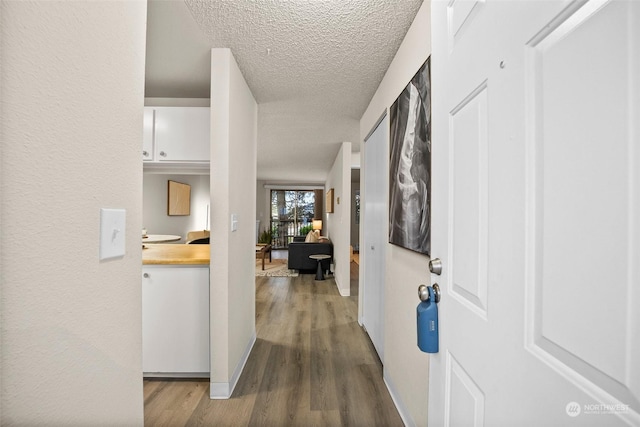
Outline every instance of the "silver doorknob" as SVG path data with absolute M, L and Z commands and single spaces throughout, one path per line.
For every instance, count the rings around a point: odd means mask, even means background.
M 418 287 L 418 295 L 420 300 L 424 302 L 424 301 L 428 301 L 430 297 L 429 295 L 428 288 L 426 285 L 423 284 Z
M 418 295 L 420 300 L 424 302 L 430 300 L 429 290 L 428 289 L 429 287 L 423 284 L 419 286 L 418 291 Z M 441 297 L 439 285 L 435 282 L 432 286 L 434 297 L 435 295 L 435 302 L 438 303 L 440 302 L 440 295 Z
M 429 261 L 429 268 L 430 272 L 434 274 L 439 275 L 442 273 L 442 263 L 440 259 L 439 258 L 435 258 Z
M 435 302 L 438 303 L 439 303 L 441 298 L 441 294 L 439 286 L 436 282 L 432 286 L 434 295 L 435 297 Z

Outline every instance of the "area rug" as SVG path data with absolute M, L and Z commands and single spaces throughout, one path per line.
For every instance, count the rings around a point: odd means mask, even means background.
M 262 270 L 262 259 L 256 259 L 255 276 L 260 277 L 268 276 L 269 277 L 297 277 L 300 273 L 296 270 L 289 270 L 287 264 L 287 259 L 273 259 L 270 263 L 267 258 L 265 261 L 265 270 Z

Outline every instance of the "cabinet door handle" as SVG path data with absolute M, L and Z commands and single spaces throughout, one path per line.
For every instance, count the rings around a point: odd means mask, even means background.
M 161 155 L 159 156 L 166 157 L 166 153 L 163 151 L 162 150 L 159 154 Z
M 148 156 L 148 151 L 143 151 L 143 156 Z
M 143 277 L 145 278 L 149 278 L 149 274 L 145 272 L 144 274 L 143 272 Z

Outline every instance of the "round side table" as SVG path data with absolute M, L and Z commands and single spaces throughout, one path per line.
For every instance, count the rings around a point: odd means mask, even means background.
M 318 254 L 316 255 L 309 255 L 309 258 L 317 261 L 317 270 L 315 278 L 315 280 L 325 280 L 321 263 L 321 261 L 326 259 L 330 259 L 331 257 L 330 255 L 322 254 Z

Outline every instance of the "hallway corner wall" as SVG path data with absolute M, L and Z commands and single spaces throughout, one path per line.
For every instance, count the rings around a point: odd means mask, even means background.
M 210 177 L 211 205 L 211 233 L 210 298 L 211 398 L 229 398 L 237 381 L 256 338 L 255 319 L 255 239 L 257 136 L 257 104 L 242 74 L 230 49 L 214 48 L 211 55 L 211 123 L 216 123 L 211 128 L 211 173 Z
M 141 274 L 142 164 L 140 154 L 143 124 L 146 23 L 146 1 L 97 2 L 1 1 L 2 75 L 2 112 L 0 116 L 2 133 L 0 228 L 2 297 L 0 303 L 2 354 L 1 425 L 143 425 Z M 122 257 L 99 260 L 100 217 L 102 207 L 126 210 L 125 253 Z
M 334 257 L 334 275 L 337 287 L 342 296 L 350 296 L 350 253 L 349 248 L 350 244 L 351 210 L 351 177 L 350 172 L 351 142 L 343 142 L 325 184 L 324 194 L 326 198 L 329 189 L 334 189 L 334 208 L 333 213 L 325 212 L 324 217 L 327 224 L 328 236 L 333 243 Z
M 429 356 L 419 350 L 416 344 L 416 307 L 419 302 L 417 295 L 417 287 L 429 279 L 428 257 L 388 243 L 386 249 L 386 265 L 384 301 L 385 312 L 384 319 L 384 377 L 406 425 L 427 425 Z M 417 14 L 401 45 L 371 101 L 360 121 L 360 136 L 362 141 L 373 128 L 380 116 L 380 112 L 387 110 L 393 103 L 431 53 L 431 1 L 425 0 Z M 360 166 L 364 173 L 382 173 L 388 180 L 389 172 L 388 165 L 383 171 L 367 171 L 367 164 Z M 365 253 L 360 253 L 362 265 L 366 264 Z M 388 229 L 388 222 L 382 225 Z M 362 229 L 361 238 L 366 231 Z M 362 206 L 366 203 L 361 199 Z M 361 276 L 361 290 L 363 285 Z

